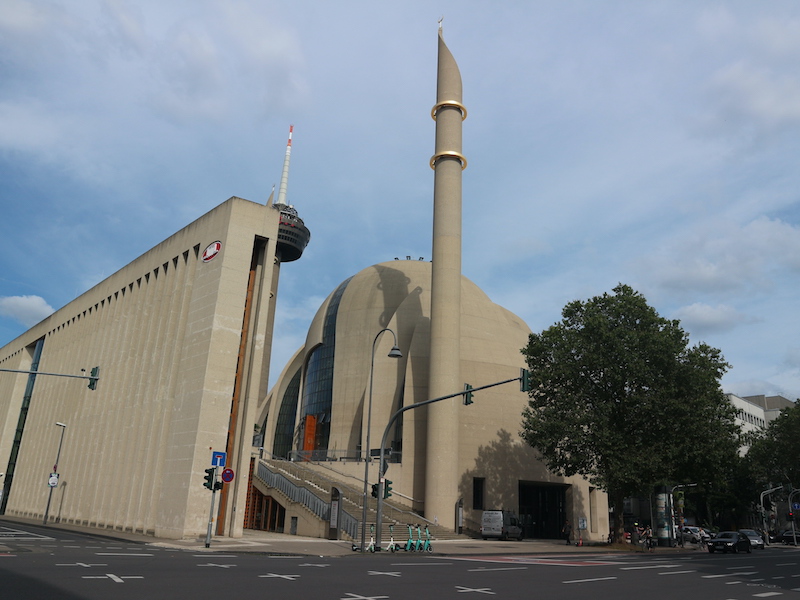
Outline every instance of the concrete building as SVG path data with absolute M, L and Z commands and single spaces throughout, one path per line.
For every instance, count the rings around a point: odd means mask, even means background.
M 222 490 L 217 532 L 241 536 L 257 402 L 266 395 L 272 329 L 280 264 L 300 257 L 310 235 L 294 209 L 282 203 L 265 205 L 233 197 L 169 238 L 0 349 L 0 445 L 0 467 L 5 473 L 0 511 L 7 515 L 42 518 L 49 509 L 49 518 L 62 522 L 152 534 L 164 538 L 184 538 L 206 533 L 211 493 L 203 487 L 204 469 L 211 467 L 211 450 L 228 452 L 228 464 L 240 476 Z M 88 389 L 86 380 L 25 372 L 79 375 L 95 366 L 101 367 L 95 391 Z M 49 493 L 48 476 L 57 471 L 59 485 Z

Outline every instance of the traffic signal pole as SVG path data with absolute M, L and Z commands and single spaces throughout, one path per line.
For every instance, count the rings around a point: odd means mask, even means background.
M 213 484 L 210 486 L 204 483 L 204 486 L 209 488 L 212 492 L 207 533 L 205 543 L 205 548 L 209 548 L 211 540 L 214 517 L 214 511 L 216 492 L 218 488 L 218 484 L 216 480 L 217 476 L 217 465 L 213 469 L 213 474 L 210 482 Z M 210 471 L 212 469 L 207 469 L 206 472 Z
M 519 377 L 513 378 L 474 388 L 465 386 L 464 390 L 451 394 L 413 404 L 400 408 L 391 416 L 383 434 L 380 447 L 379 476 L 378 483 L 375 546 L 377 550 L 381 545 L 382 514 L 384 494 L 384 474 L 386 470 L 385 455 L 384 451 L 390 430 L 395 421 L 405 412 L 458 396 L 464 396 L 482 390 L 517 381 L 521 383 L 521 391 L 529 391 L 529 372 L 525 369 L 521 369 Z
M 88 388 L 93 390 L 96 389 L 97 382 L 99 379 L 99 365 L 91 369 L 91 375 L 78 375 L 58 373 L 53 373 L 38 371 L 4 369 L 0 369 L 0 372 L 6 372 L 22 374 L 63 377 L 72 378 L 85 379 L 89 380 Z

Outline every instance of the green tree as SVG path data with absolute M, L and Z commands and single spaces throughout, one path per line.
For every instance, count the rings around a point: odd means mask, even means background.
M 747 456 L 751 471 L 762 485 L 777 484 L 791 484 L 795 487 L 800 486 L 800 407 L 796 406 L 783 409 L 778 417 L 769 423 L 768 427 L 755 435 L 752 440 Z
M 528 345 L 523 349 L 531 375 L 532 386 L 528 407 L 524 410 L 521 437 L 540 452 L 550 470 L 565 476 L 582 475 L 608 493 L 617 515 L 621 516 L 624 497 L 650 492 L 654 483 L 712 482 L 735 460 L 738 442 L 733 409 L 718 384 L 728 365 L 719 351 L 704 344 L 688 347 L 688 337 L 677 321 L 663 319 L 633 288 L 620 284 L 609 294 L 567 304 L 562 312 L 562 320 L 539 334 L 531 334 Z M 622 518 L 616 520 L 616 539 L 624 539 Z

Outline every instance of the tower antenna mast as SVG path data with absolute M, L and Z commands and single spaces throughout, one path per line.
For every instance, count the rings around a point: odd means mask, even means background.
M 279 187 L 278 196 L 276 204 L 281 205 L 281 204 L 286 205 L 286 194 L 288 183 L 288 177 L 292 143 L 293 125 L 290 125 L 289 132 L 282 174 Z

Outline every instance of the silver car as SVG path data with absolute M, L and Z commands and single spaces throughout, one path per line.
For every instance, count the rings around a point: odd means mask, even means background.
M 750 541 L 752 548 L 759 549 L 765 549 L 765 544 L 764 540 L 760 534 L 754 530 L 750 529 L 741 529 L 739 531 L 747 536 Z

